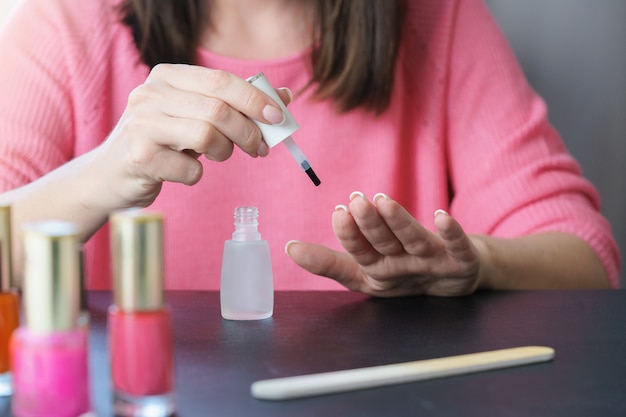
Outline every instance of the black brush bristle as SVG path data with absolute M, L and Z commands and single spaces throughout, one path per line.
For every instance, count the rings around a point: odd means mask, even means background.
M 306 173 L 314 184 L 316 186 L 318 186 L 322 183 L 321 182 L 315 173 L 312 168 L 309 168 L 305 171 Z

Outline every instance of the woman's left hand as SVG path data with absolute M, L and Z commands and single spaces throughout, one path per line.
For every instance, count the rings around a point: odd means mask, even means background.
M 346 252 L 338 252 L 323 246 L 302 242 L 289 242 L 286 248 L 289 255 L 298 265 L 315 274 L 332 278 L 348 289 L 379 297 L 394 297 L 418 295 L 455 296 L 473 293 L 478 286 L 481 266 L 478 249 L 456 220 L 442 210 L 436 211 L 434 223 L 438 233 L 433 233 L 425 228 L 398 203 L 383 194 L 376 194 L 373 205 L 361 192 L 353 192 L 348 206 L 339 205 L 332 217 L 333 231 Z

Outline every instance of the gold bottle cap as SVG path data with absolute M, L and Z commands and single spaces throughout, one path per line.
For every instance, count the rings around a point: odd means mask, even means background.
M 146 210 L 132 209 L 115 213 L 111 217 L 111 245 L 114 281 L 114 302 L 122 311 L 152 311 L 162 308 L 164 303 L 163 294 L 164 279 L 163 270 L 163 214 Z
M 11 209 L 10 205 L 0 204 L 0 292 L 9 291 L 13 287 L 11 247 Z
M 76 327 L 79 314 L 80 282 L 80 261 L 79 257 L 80 243 L 77 230 L 72 223 L 53 220 L 27 224 L 24 228 L 25 274 L 24 285 L 24 302 L 27 327 L 34 332 L 45 333 L 70 330 Z

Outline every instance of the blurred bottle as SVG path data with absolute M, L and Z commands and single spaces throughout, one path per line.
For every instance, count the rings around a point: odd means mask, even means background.
M 85 326 L 79 325 L 80 305 L 80 251 L 78 234 L 71 222 L 48 221 L 27 225 L 24 230 L 25 270 L 24 291 L 25 324 L 13 333 L 10 346 L 14 388 L 12 403 L 13 414 L 17 417 L 45 416 L 50 417 L 61 417 L 78 416 L 89 411 L 88 342 L 88 332 Z
M 232 239 L 225 242 L 222 265 L 220 290 L 221 312 L 223 318 L 233 320 L 252 320 L 263 319 L 273 316 L 274 292 L 272 267 L 268 242 L 262 239 L 258 229 L 258 211 L 256 207 L 249 206 L 236 208 L 234 214 L 235 221 L 234 223 L 235 229 L 232 235 Z
M 11 207 L 8 205 L 0 205 L 0 396 L 7 396 L 12 394 L 12 384 L 10 368 L 9 342 L 14 330 L 18 328 L 19 324 L 19 299 L 16 288 L 14 288 L 12 274 L 11 229 Z
M 110 307 L 108 317 L 109 344 L 114 395 L 114 411 L 116 416 L 151 417 L 171 416 L 175 411 L 174 387 L 173 338 L 170 310 L 164 305 L 163 238 L 163 219 L 160 213 L 134 209 L 116 213 L 111 218 L 111 237 L 114 284 L 114 304 Z

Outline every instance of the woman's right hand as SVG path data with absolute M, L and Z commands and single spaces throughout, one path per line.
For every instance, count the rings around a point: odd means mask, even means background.
M 178 182 L 189 185 L 197 183 L 202 175 L 202 164 L 197 160 L 201 154 L 214 161 L 224 161 L 230 157 L 235 145 L 252 157 L 268 155 L 269 149 L 258 128 L 249 118 L 268 124 L 282 123 L 283 114 L 277 104 L 268 96 L 246 81 L 228 72 L 189 65 L 162 64 L 153 68 L 145 83 L 134 89 L 129 97 L 127 106 L 120 120 L 105 142 L 95 152 L 95 175 L 105 182 L 104 186 L 112 209 L 149 205 L 157 196 L 164 181 Z M 276 91 L 286 104 L 290 101 L 291 95 L 287 89 L 280 89 Z
M 266 155 L 269 150 L 263 139 L 260 131 L 250 118 L 266 123 L 281 123 L 283 115 L 277 104 L 261 90 L 235 75 L 222 71 L 187 65 L 167 65 L 157 65 L 143 84 L 134 89 L 129 97 L 127 106 L 116 126 L 101 145 L 25 185 L 1 194 L 0 201 L 11 205 L 14 236 L 14 259 L 16 284 L 21 282 L 23 261 L 21 224 L 53 218 L 74 223 L 83 242 L 89 239 L 108 219 L 111 212 L 125 208 L 149 206 L 158 195 L 165 180 L 191 185 L 197 183 L 202 175 L 202 165 L 197 158 L 203 154 L 211 160 L 222 161 L 229 158 L 235 145 L 253 157 Z M 276 90 L 280 98 L 287 104 L 291 96 L 288 90 Z

